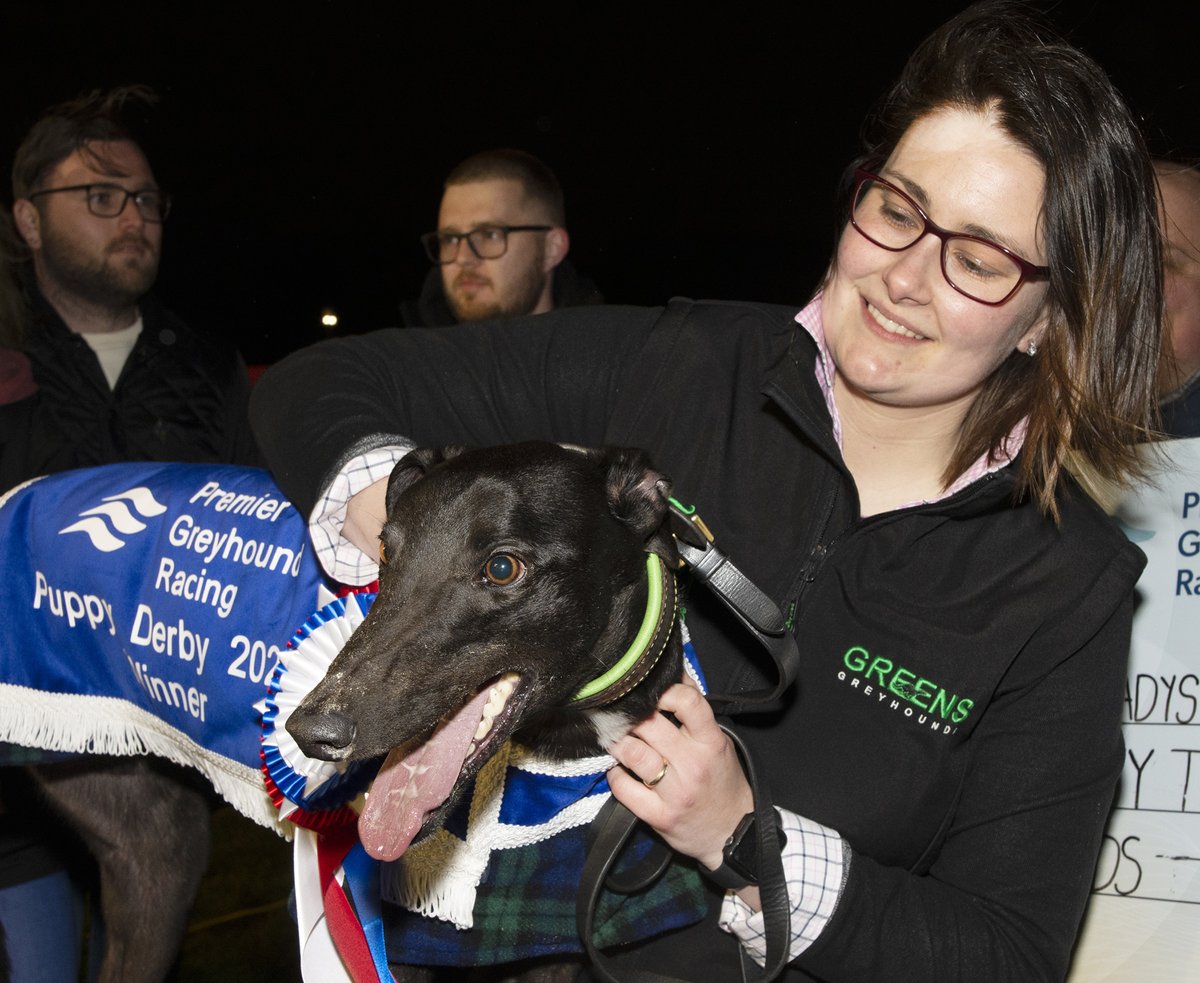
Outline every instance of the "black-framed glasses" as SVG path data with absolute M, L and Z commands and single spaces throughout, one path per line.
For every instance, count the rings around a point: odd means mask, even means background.
M 110 218 L 119 216 L 124 210 L 128 202 L 132 199 L 142 219 L 147 222 L 158 223 L 164 222 L 170 210 L 170 196 L 159 189 L 145 189 L 138 191 L 130 191 L 115 184 L 97 183 L 45 189 L 40 190 L 29 195 L 30 200 L 46 195 L 67 192 L 83 192 L 89 212 L 95 216 Z
M 483 225 L 464 233 L 442 232 L 430 232 L 421 236 L 421 241 L 430 260 L 435 264 L 444 265 L 454 262 L 458 256 L 460 244 L 465 241 L 476 257 L 482 260 L 499 258 L 505 254 L 508 246 L 508 234 L 516 232 L 545 232 L 554 227 L 548 225 Z
M 941 240 L 941 270 L 948 283 L 958 292 L 985 305 L 998 306 L 1008 301 L 1026 280 L 1045 279 L 1049 274 L 1049 268 L 1032 264 L 1004 246 L 982 237 L 943 229 L 931 221 L 924 211 L 907 193 L 872 172 L 858 168 L 852 200 L 851 224 L 865 239 L 889 251 L 902 251 L 912 246 L 927 234 L 932 234 Z

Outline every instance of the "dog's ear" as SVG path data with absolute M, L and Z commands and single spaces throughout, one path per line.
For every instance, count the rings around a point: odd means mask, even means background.
M 628 448 L 604 448 L 604 455 L 607 463 L 606 492 L 611 513 L 651 549 L 670 562 L 674 562 L 674 546 L 671 535 L 664 533 L 672 480 L 654 468 L 648 456 L 644 451 Z
M 404 491 L 438 465 L 463 453 L 466 448 L 454 444 L 438 448 L 415 448 L 403 456 L 395 465 L 389 478 L 386 496 L 386 509 L 389 514 L 393 511 L 396 500 Z

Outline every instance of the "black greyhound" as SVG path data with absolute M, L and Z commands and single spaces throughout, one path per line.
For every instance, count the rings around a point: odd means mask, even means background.
M 351 762 L 387 756 L 359 818 L 359 835 L 367 851 L 390 860 L 439 827 L 468 781 L 509 736 L 545 756 L 567 759 L 601 754 L 636 722 L 654 713 L 659 696 L 683 674 L 674 578 L 679 556 L 667 525 L 669 482 L 640 451 L 615 448 L 590 450 L 533 442 L 492 448 L 415 450 L 397 464 L 388 483 L 378 598 L 322 679 L 292 714 L 286 726 L 305 753 L 314 758 Z

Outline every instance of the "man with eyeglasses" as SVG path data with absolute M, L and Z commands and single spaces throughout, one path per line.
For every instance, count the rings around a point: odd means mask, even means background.
M 503 148 L 476 153 L 456 166 L 445 180 L 436 231 L 422 235 L 422 243 L 433 265 L 418 300 L 401 305 L 401 321 L 407 326 L 432 326 L 541 313 L 560 307 L 601 302 L 601 296 L 591 281 L 578 275 L 566 259 L 569 248 L 562 189 L 555 175 L 543 162 L 522 150 Z
M 5 333 L 4 361 L 31 370 L 24 388 L 0 393 L 0 493 L 36 475 L 123 461 L 174 461 L 255 464 L 259 458 L 246 419 L 249 384 L 244 363 L 234 348 L 215 337 L 201 335 L 150 295 L 159 266 L 164 222 L 171 206 L 128 122 L 130 109 L 154 103 L 153 93 L 139 86 L 95 93 L 49 108 L 29 131 L 16 152 L 13 169 L 13 224 L 20 239 L 6 282 L 17 284 L 24 295 L 16 328 Z M 35 978 L 76 979 L 80 948 L 82 903 L 70 872 L 80 869 L 71 840 L 22 793 L 11 768 L 0 775 L 0 895 L 0 924 L 5 930 L 12 981 Z
M 21 268 L 30 314 L 22 347 L 32 364 L 39 391 L 34 412 L 21 405 L 28 428 L 11 419 L 17 408 L 6 407 L 5 435 L 0 462 L 0 490 L 33 475 L 123 460 L 164 460 L 254 463 L 258 458 L 244 418 L 249 384 L 240 355 L 220 338 L 200 334 L 152 297 L 171 200 L 157 183 L 149 162 L 128 123 L 133 106 L 153 104 L 154 94 L 140 86 L 90 94 L 51 108 L 35 123 L 17 150 L 13 167 L 13 222 L 30 260 Z

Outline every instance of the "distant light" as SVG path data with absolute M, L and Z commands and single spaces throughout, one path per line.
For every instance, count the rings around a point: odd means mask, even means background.
M 321 316 L 321 324 L 327 328 L 335 328 L 338 324 L 338 316 L 331 310 L 325 310 Z

